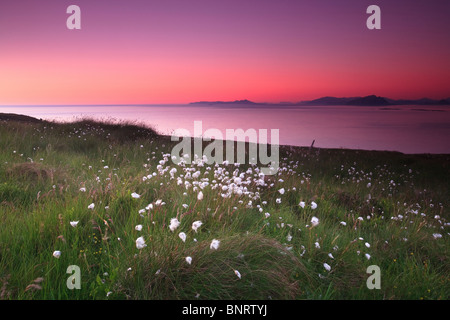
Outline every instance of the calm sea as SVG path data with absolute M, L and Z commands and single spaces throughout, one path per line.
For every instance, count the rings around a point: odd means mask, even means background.
M 376 107 L 339 106 L 258 106 L 218 104 L 214 105 L 181 105 L 105 106 L 0 106 L 0 113 L 14 113 L 27 115 L 48 120 L 67 121 L 79 120 L 85 117 L 115 121 L 130 120 L 149 125 L 160 133 L 169 135 L 176 129 L 185 128 L 194 135 L 194 121 L 202 121 L 202 131 L 212 128 L 220 129 L 226 137 L 226 129 L 255 129 L 258 133 L 262 129 L 267 129 L 270 137 L 271 129 L 279 129 L 279 144 L 301 146 L 310 146 L 315 139 L 314 146 L 326 148 L 343 148 L 398 151 L 405 153 L 450 153 L 450 106 L 398 106 Z

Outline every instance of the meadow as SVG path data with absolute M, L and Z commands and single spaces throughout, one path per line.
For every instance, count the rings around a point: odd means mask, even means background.
M 449 236 L 449 205 L 450 155 L 413 155 L 391 152 L 280 146 L 280 169 L 275 176 L 263 176 L 255 165 L 228 163 L 207 164 L 201 157 L 189 164 L 174 165 L 169 154 L 175 142 L 140 124 L 103 122 L 86 119 L 70 123 L 9 120 L 0 120 L 0 300 L 39 299 L 117 299 L 248 300 L 347 299 L 446 300 L 450 293 Z M 69 289 L 67 268 L 74 265 L 80 267 L 81 289 Z M 372 265 L 380 267 L 380 289 L 369 289 L 367 268 Z

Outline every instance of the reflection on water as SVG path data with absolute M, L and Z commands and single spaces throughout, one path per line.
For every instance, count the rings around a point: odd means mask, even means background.
M 0 112 L 23 114 L 49 120 L 70 121 L 88 117 L 107 120 L 130 120 L 150 125 L 160 133 L 170 135 L 175 129 L 184 128 L 194 134 L 194 121 L 202 121 L 203 132 L 209 128 L 216 128 L 222 131 L 225 138 L 226 129 L 268 129 L 279 129 L 280 144 L 308 146 L 315 140 L 314 146 L 326 148 L 343 148 L 399 151 L 405 153 L 450 153 L 450 108 L 445 106 L 404 106 L 382 107 L 334 106 L 270 106 L 226 105 L 203 106 L 191 105 L 153 105 L 149 106 L 22 106 L 0 107 Z

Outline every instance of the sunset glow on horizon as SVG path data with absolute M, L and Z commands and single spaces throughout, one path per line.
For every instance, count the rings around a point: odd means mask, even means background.
M 0 105 L 105 104 L 143 104 L 186 103 L 205 100 L 222 101 L 245 99 L 260 102 L 301 101 L 327 96 L 350 97 L 374 94 L 395 99 L 416 99 L 423 98 L 444 99 L 450 97 L 450 44 L 449 1 L 292 1 L 247 0 L 209 1 L 202 0 L 130 1 L 31 1 L 20 0 L 0 3 Z M 368 30 L 366 8 L 372 4 L 380 5 L 382 26 L 381 30 Z M 75 4 L 81 8 L 81 30 L 67 30 L 67 6 Z

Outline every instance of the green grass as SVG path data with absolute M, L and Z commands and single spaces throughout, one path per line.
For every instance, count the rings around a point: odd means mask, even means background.
M 406 155 L 398 153 L 334 149 L 314 149 L 283 146 L 280 150 L 280 169 L 276 176 L 265 176 L 265 185 L 258 185 L 256 166 L 212 164 L 176 166 L 169 157 L 174 143 L 150 129 L 130 123 L 116 124 L 84 120 L 74 123 L 34 123 L 1 121 L 0 129 L 0 299 L 432 299 L 448 299 L 450 291 L 449 239 L 448 235 L 450 163 L 450 155 Z M 81 289 L 69 290 L 66 285 L 69 265 L 78 265 L 81 271 Z M 369 265 L 378 265 L 381 271 L 381 289 L 369 290 L 366 285 Z M 176 217 L 181 223 L 173 233 L 169 228 L 170 220 Z M 243 193 L 226 196 L 232 186 L 245 188 Z M 142 235 L 147 246 L 139 250 L 135 241 Z M 209 248 L 213 238 L 221 241 L 218 250 Z M 203 225 L 195 232 L 190 226 L 199 219 Z M 244 183 L 236 186 L 233 177 L 241 175 Z M 311 227 L 312 216 L 320 219 L 317 226 Z M 56 249 L 62 252 L 59 260 L 51 255 Z M 177 235 L 186 232 L 185 243 Z M 196 199 L 200 189 L 204 196 L 202 200 Z M 309 206 L 313 200 L 318 206 L 314 210 Z M 76 227 L 70 226 L 70 221 L 80 221 Z M 188 256 L 192 258 L 191 265 L 184 260 Z M 132 198 L 132 192 L 139 193 L 139 198 Z M 305 209 L 299 206 L 300 200 L 305 202 Z M 185 178 L 198 172 L 199 177 Z M 142 224 L 141 232 L 134 228 Z M 328 272 L 324 263 L 332 267 Z

